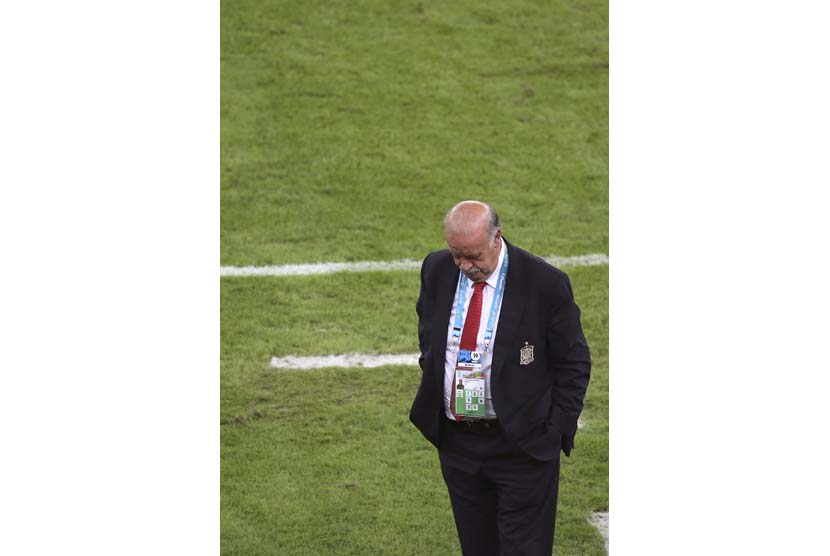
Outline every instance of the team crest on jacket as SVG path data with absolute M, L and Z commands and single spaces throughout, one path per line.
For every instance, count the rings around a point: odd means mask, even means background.
M 526 365 L 534 361 L 534 345 L 528 345 L 528 342 L 525 342 L 525 344 L 520 350 L 520 365 Z

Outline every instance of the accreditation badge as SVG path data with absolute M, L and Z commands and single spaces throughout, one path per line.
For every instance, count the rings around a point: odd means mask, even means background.
M 484 371 L 480 370 L 474 370 L 456 369 L 455 376 L 456 415 L 460 415 L 468 417 L 485 417 L 485 380 Z
M 479 351 L 467 350 L 459 349 L 456 367 L 461 368 L 475 370 L 481 369 L 482 365 L 482 353 Z

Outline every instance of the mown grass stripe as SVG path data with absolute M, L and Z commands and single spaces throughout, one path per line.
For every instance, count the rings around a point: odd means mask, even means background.
M 408 259 L 394 261 L 362 261 L 346 263 L 328 262 L 308 264 L 297 264 L 262 266 L 220 266 L 220 276 L 286 276 L 305 275 L 328 274 L 340 272 L 394 271 L 407 270 L 416 270 L 420 268 L 421 262 Z M 544 259 L 551 264 L 558 267 L 592 266 L 605 265 L 609 262 L 607 254 L 587 254 L 568 257 L 551 256 Z

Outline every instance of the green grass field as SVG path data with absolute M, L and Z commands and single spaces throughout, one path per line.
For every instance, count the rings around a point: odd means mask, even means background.
M 442 216 L 456 201 L 474 197 L 492 203 L 501 214 L 507 239 L 542 256 L 608 253 L 608 2 L 273 2 L 245 0 L 221 3 L 221 265 L 246 265 L 415 259 L 443 246 Z M 417 270 L 286 277 L 223 277 L 221 283 L 221 546 L 223 555 L 440 555 L 460 553 L 435 450 L 408 421 L 408 410 L 421 376 L 418 367 L 284 371 L 269 368 L 270 356 L 330 354 L 349 352 L 406 353 L 417 352 L 415 301 L 419 292 Z M 564 458 L 555 546 L 557 556 L 605 554 L 602 538 L 586 520 L 592 511 L 608 510 L 608 266 L 568 268 L 595 364 L 573 457 Z

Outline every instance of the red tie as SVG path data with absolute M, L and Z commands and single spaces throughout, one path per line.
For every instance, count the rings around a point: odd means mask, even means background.
M 460 350 L 466 350 L 475 351 L 477 347 L 477 339 L 480 323 L 483 296 L 482 292 L 486 282 L 475 283 L 473 296 L 472 296 L 463 328 L 460 346 Z M 463 418 L 456 415 L 456 385 L 454 378 L 453 383 L 453 390 L 451 393 L 451 413 L 456 416 L 456 420 L 459 421 Z

